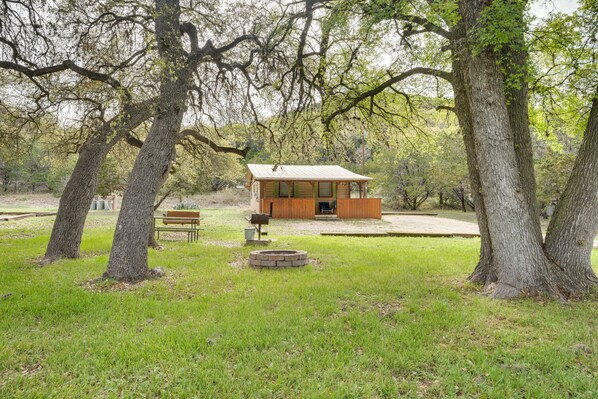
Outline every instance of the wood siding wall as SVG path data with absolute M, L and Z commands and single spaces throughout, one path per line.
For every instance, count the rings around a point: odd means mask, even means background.
M 263 213 L 269 213 L 270 209 L 270 204 L 273 204 L 272 211 L 272 218 L 279 218 L 304 219 L 313 219 L 315 216 L 315 204 L 313 198 L 266 198 L 261 201 Z
M 337 201 L 337 214 L 339 218 L 372 218 L 381 219 L 381 198 L 339 198 Z
M 312 184 L 309 182 L 295 182 L 295 198 L 313 198 Z
M 342 182 L 338 184 L 337 193 L 337 198 L 349 198 L 350 196 L 350 183 Z
M 263 190 L 263 194 L 262 198 L 273 198 L 275 195 L 275 182 L 267 181 L 265 181 L 262 183 L 264 187 Z

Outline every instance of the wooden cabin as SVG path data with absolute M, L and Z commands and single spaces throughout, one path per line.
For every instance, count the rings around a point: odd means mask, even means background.
M 250 210 L 255 213 L 267 213 L 274 218 L 314 219 L 319 215 L 326 215 L 341 218 L 381 218 L 381 198 L 368 198 L 367 191 L 367 185 L 371 178 L 354 173 L 337 165 L 319 165 L 315 166 L 295 165 L 282 165 L 248 164 L 248 171 L 246 177 L 246 186 L 251 192 Z

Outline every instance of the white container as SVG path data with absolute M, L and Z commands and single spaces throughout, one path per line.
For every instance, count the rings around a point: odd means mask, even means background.
M 104 210 L 104 200 L 97 200 L 96 203 L 96 210 Z
M 248 241 L 253 241 L 255 238 L 255 227 L 251 226 L 245 228 L 245 240 Z
M 91 210 L 96 210 L 97 203 L 96 205 L 96 201 L 95 199 L 91 202 L 90 209 Z

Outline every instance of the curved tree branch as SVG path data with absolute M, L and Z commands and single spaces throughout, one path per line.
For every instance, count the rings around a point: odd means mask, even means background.
M 346 113 L 362 101 L 368 98 L 372 98 L 386 89 L 397 83 L 406 79 L 414 75 L 421 74 L 439 77 L 449 82 L 452 82 L 452 74 L 448 72 L 432 68 L 422 67 L 416 67 L 402 73 L 389 79 L 372 89 L 359 94 L 350 100 L 348 104 L 338 109 L 323 119 L 323 123 L 326 127 L 329 126 L 333 119 L 342 114 Z
M 407 37 L 417 33 L 430 32 L 434 33 L 449 40 L 453 38 L 452 34 L 448 31 L 422 17 L 414 15 L 399 14 L 394 16 L 395 19 L 412 23 L 422 26 L 425 29 L 421 30 L 415 30 L 404 32 L 404 36 Z
M 68 70 L 70 70 L 80 75 L 96 81 L 104 82 L 115 89 L 121 91 L 124 95 L 127 102 L 130 102 L 131 96 L 128 90 L 116 79 L 106 74 L 95 72 L 83 67 L 78 66 L 73 62 L 69 60 L 66 60 L 61 63 L 51 66 L 34 69 L 9 61 L 0 61 L 0 68 L 18 72 L 32 79 L 38 77 Z
M 179 138 L 182 139 L 188 136 L 191 136 L 197 140 L 207 145 L 216 152 L 233 153 L 245 158 L 250 148 L 246 147 L 243 149 L 239 149 L 234 147 L 230 147 L 220 146 L 208 138 L 199 133 L 197 130 L 189 129 L 185 129 L 179 133 Z

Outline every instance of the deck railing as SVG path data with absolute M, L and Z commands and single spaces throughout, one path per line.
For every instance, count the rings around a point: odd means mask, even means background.
M 313 219 L 315 216 L 315 202 L 313 198 L 266 198 L 261 200 L 261 211 L 264 213 L 270 213 L 271 205 L 272 203 L 272 217 L 277 218 Z
M 372 218 L 381 219 L 381 198 L 339 198 L 337 201 L 337 214 L 339 218 Z
M 315 218 L 316 212 L 316 201 L 312 198 L 265 198 L 261 200 L 261 212 L 265 213 L 269 213 L 272 205 L 272 218 L 278 218 L 303 219 L 311 219 Z M 338 198 L 336 213 L 339 218 L 381 218 L 381 198 Z

